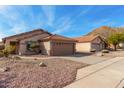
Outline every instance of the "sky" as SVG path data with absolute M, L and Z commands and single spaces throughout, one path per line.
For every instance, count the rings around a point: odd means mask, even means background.
M 4 37 L 29 31 L 36 29 L 43 29 L 54 34 L 64 35 L 65 36 L 72 37 L 76 37 L 84 35 L 101 26 L 121 27 L 123 27 L 124 25 L 124 6 L 101 6 L 103 5 L 97 6 L 90 5 L 88 6 L 84 5 L 80 6 L 70 6 L 72 5 L 64 6 L 60 5 L 56 6 L 50 5 L 52 6 L 39 6 L 35 5 L 31 6 L 32 5 L 22 6 L 24 5 L 17 6 L 13 5 L 11 6 L 0 6 L 0 39 Z

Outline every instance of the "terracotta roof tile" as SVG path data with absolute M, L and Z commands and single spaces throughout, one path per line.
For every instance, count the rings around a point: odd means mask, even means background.
M 77 40 L 70 38 L 59 35 L 55 34 L 56 35 L 49 36 L 41 40 L 44 40 L 42 41 L 47 40 L 56 40 L 67 41 L 71 41 L 76 42 Z
M 31 33 L 40 32 L 44 32 L 45 33 L 52 34 L 42 29 L 36 29 L 31 31 L 18 34 L 6 37 L 1 40 L 3 40 L 15 37 L 27 35 Z
M 79 42 L 90 42 L 96 38 L 100 36 L 96 35 L 96 36 L 93 35 L 89 35 L 87 36 L 83 36 L 75 38 L 72 38 L 78 41 Z

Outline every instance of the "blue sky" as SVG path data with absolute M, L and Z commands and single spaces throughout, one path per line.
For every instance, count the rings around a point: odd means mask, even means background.
M 28 31 L 39 28 L 41 28 L 53 33 L 62 35 L 70 37 L 75 37 L 79 36 L 84 35 L 96 28 L 102 26 L 123 27 L 124 25 L 124 6 L 87 6 L 81 5 L 83 6 L 0 6 L 0 39 L 4 37 Z

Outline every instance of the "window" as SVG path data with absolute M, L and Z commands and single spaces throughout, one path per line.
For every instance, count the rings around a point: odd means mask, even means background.
M 27 41 L 26 44 L 27 42 L 27 46 L 26 47 L 28 51 L 34 51 L 39 48 L 39 46 L 38 42 L 34 41 Z

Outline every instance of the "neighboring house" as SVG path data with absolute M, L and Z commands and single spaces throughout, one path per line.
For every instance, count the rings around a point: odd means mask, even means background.
M 2 42 L 0 42 L 0 50 L 4 49 L 4 43 Z
M 97 35 L 98 36 L 89 35 L 88 36 L 84 36 L 75 38 L 74 39 L 78 41 L 76 44 L 76 52 L 89 52 L 93 49 L 96 49 L 94 50 L 99 51 L 105 48 L 106 44 L 104 40 L 104 39 Z
M 124 48 L 124 43 L 122 41 L 120 44 L 119 42 L 119 47 L 122 48 Z
M 36 54 L 53 55 L 71 55 L 75 53 L 75 44 L 76 40 L 69 38 L 58 35 L 54 35 L 48 32 L 41 29 L 36 29 L 38 30 L 32 30 L 34 31 L 27 32 L 20 34 L 14 35 L 9 37 L 3 38 L 3 41 L 5 45 L 5 47 L 9 45 L 14 46 L 15 48 L 15 53 L 20 55 L 27 54 Z

